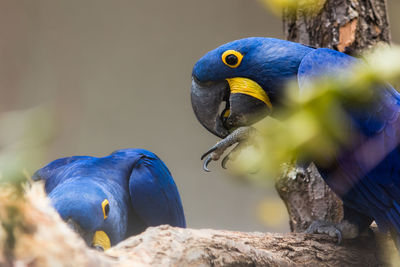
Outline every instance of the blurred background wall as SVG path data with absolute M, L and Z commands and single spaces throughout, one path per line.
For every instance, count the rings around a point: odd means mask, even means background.
M 276 195 L 273 186 L 251 185 L 231 178 L 232 174 L 215 164 L 211 166 L 212 173 L 203 172 L 200 155 L 216 142 L 217 138 L 208 133 L 196 120 L 190 104 L 191 67 L 203 54 L 219 45 L 232 40 L 252 36 L 266 36 L 283 38 L 281 20 L 265 10 L 256 0 L 84 0 L 0 0 L 0 112 L 46 105 L 54 107 L 56 120 L 57 133 L 45 163 L 56 158 L 80 154 L 102 156 L 120 148 L 139 147 L 152 150 L 164 160 L 174 176 L 181 193 L 189 227 L 226 229 L 249 231 L 287 231 L 286 210 Z M 388 0 L 394 42 L 400 42 L 400 19 L 396 11 L 400 11 L 400 1 Z M 258 215 L 260 203 L 269 210 L 276 224 L 263 224 Z

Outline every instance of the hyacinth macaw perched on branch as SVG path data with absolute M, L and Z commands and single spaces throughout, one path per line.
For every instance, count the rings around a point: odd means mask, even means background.
M 203 56 L 194 66 L 192 76 L 191 101 L 194 111 L 200 123 L 212 133 L 224 139 L 204 154 L 204 169 L 213 160 L 218 160 L 227 148 L 246 139 L 252 131 L 250 125 L 268 115 L 274 116 L 274 111 L 283 105 L 285 96 L 283 88 L 289 79 L 297 79 L 300 94 L 307 89 L 307 84 L 316 78 L 328 75 L 334 75 L 351 66 L 360 60 L 334 50 L 323 48 L 318 49 L 293 42 L 270 38 L 246 38 L 223 45 Z M 323 178 L 335 193 L 339 195 L 344 203 L 344 221 L 339 224 L 329 224 L 315 221 L 307 231 L 335 235 L 340 239 L 354 237 L 354 227 L 358 233 L 369 226 L 374 219 L 381 230 L 391 232 L 398 246 L 399 243 L 400 225 L 400 95 L 389 84 L 381 86 L 380 90 L 376 90 L 373 101 L 366 107 L 349 106 L 345 111 L 350 118 L 341 130 L 347 135 L 357 133 L 358 138 L 345 146 L 341 147 L 329 164 L 319 165 L 316 159 L 317 166 Z M 352 229 L 345 228 L 343 222 L 350 222 Z M 226 157 L 221 163 L 225 165 Z
M 33 177 L 34 180 L 43 180 L 45 184 L 45 189 L 53 205 L 63 219 L 75 231 L 83 238 L 88 245 L 100 250 L 104 250 L 130 236 L 144 231 L 147 227 L 165 224 L 178 227 L 186 227 L 184 214 L 178 190 L 170 173 L 166 166 L 156 155 L 149 151 L 141 149 L 124 149 L 116 151 L 105 157 L 76 156 L 58 159 L 50 163 L 36 172 Z

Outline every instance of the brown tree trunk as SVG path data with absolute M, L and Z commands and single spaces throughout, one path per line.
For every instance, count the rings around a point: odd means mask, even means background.
M 304 232 L 310 225 L 313 221 L 318 220 L 337 223 L 341 221 L 343 217 L 343 206 L 341 201 L 330 189 L 319 174 L 314 164 L 312 164 L 306 171 L 292 166 L 286 166 L 284 173 L 276 182 L 276 188 L 280 196 L 284 201 L 289 213 L 289 223 L 291 231 L 296 232 Z
M 322 9 L 319 11 L 314 11 L 318 14 L 310 15 L 306 7 L 299 5 L 296 11 L 294 12 L 288 10 L 284 12 L 284 31 L 287 39 L 293 41 L 298 42 L 317 47 L 324 47 L 333 48 L 343 52 L 347 48 L 359 52 L 365 49 L 374 47 L 379 43 L 390 43 L 390 38 L 389 23 L 386 8 L 386 0 L 320 0 Z
M 386 8 L 386 0 L 320 0 L 320 5 L 315 5 L 310 16 L 310 9 L 299 4 L 296 10 L 285 10 L 283 16 L 285 36 L 289 40 L 317 47 L 326 47 L 336 49 L 342 52 L 358 54 L 381 43 L 386 44 L 390 43 L 389 23 Z M 343 210 L 341 202 L 337 197 L 327 186 L 313 165 L 305 171 L 288 167 L 288 171 L 277 181 L 276 186 L 278 192 L 288 208 L 291 230 L 295 232 L 302 232 L 309 226 L 312 221 L 319 220 L 337 222 L 341 220 L 343 215 Z

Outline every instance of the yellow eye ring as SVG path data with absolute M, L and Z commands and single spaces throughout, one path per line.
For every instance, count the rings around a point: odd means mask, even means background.
M 102 203 L 102 208 L 104 219 L 106 219 L 108 217 L 110 209 L 109 205 L 109 201 L 106 199 L 104 199 Z
M 243 56 L 240 52 L 233 50 L 226 50 L 222 55 L 222 60 L 224 64 L 231 68 L 236 68 L 240 65 L 243 58 Z

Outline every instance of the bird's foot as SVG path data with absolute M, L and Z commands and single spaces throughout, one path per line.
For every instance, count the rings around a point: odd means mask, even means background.
M 235 152 L 239 150 L 243 147 L 247 145 L 247 140 L 253 135 L 256 130 L 251 127 L 240 127 L 234 131 L 225 138 L 216 144 L 210 149 L 202 155 L 201 160 L 206 159 L 204 160 L 203 169 L 208 172 L 209 172 L 208 166 L 211 161 L 218 161 L 220 158 L 228 148 L 237 143 L 239 144 L 231 151 L 225 156 L 221 162 L 221 166 L 226 169 L 226 163 L 231 159 L 231 155 Z
M 321 221 L 314 221 L 305 232 L 309 234 L 324 234 L 328 235 L 332 237 L 336 237 L 339 245 L 343 239 L 351 239 L 355 238 L 359 236 L 359 230 L 358 226 L 347 221 L 343 220 L 342 222 L 338 223 L 329 222 Z

